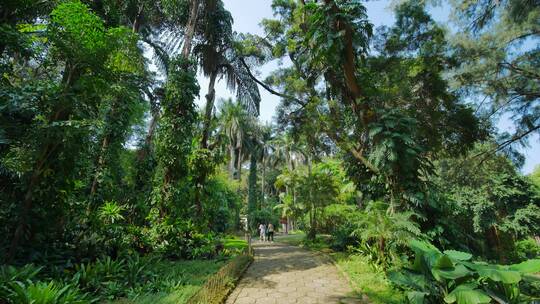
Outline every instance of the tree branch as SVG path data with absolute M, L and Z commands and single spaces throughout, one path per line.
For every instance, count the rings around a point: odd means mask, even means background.
M 273 89 L 268 85 L 256 78 L 251 71 L 249 67 L 245 61 L 244 58 L 240 58 L 240 60 L 243 65 L 246 69 L 250 78 L 252 78 L 256 83 L 260 85 L 271 94 L 281 97 L 281 98 L 293 100 L 299 104 L 305 107 L 306 103 L 297 98 L 293 96 L 278 92 Z
M 472 158 L 474 159 L 486 154 L 488 154 L 487 156 L 483 158 L 480 162 L 480 164 L 484 162 L 486 160 L 494 153 L 498 152 L 512 144 L 524 138 L 534 132 L 538 130 L 540 130 L 540 125 L 537 125 L 520 134 L 516 134 L 509 139 L 499 144 L 494 148 L 487 151 L 482 152 L 473 156 Z

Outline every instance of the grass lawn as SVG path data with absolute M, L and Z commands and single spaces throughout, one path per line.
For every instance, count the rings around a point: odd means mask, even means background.
M 153 271 L 158 274 L 154 282 L 150 283 L 157 292 L 143 295 L 130 299 L 123 299 L 112 302 L 114 304 L 179 304 L 186 303 L 188 299 L 194 295 L 204 284 L 210 276 L 217 272 L 228 260 L 220 259 L 217 260 L 166 261 L 166 260 L 160 261 L 153 266 Z M 247 242 L 239 237 L 231 236 L 223 239 L 224 249 L 234 252 L 242 252 L 247 246 Z
M 359 294 L 363 294 L 367 296 L 372 304 L 396 304 L 405 302 L 404 296 L 400 291 L 393 289 L 383 273 L 375 270 L 371 267 L 363 256 L 359 255 L 353 255 L 342 252 L 331 252 L 327 241 L 330 236 L 322 235 L 318 235 L 316 242 L 305 242 L 305 234 L 301 232 L 293 234 L 280 236 L 277 241 L 314 250 L 321 251 L 327 253 L 331 256 L 342 271 L 346 273 L 352 282 L 354 290 Z
M 177 304 L 186 303 L 189 298 L 198 291 L 206 281 L 208 277 L 217 272 L 223 266 L 226 261 L 222 260 L 195 260 L 191 261 L 161 261 L 155 265 L 155 271 L 159 274 L 154 283 L 156 289 L 161 291 L 155 293 L 147 294 L 131 299 L 122 299 L 112 302 L 115 304 Z
M 315 241 L 311 242 L 306 241 L 306 233 L 299 231 L 295 231 L 294 233 L 286 235 L 280 235 L 276 237 L 276 241 L 285 243 L 296 246 L 308 248 L 308 249 L 321 251 L 326 252 L 329 248 L 328 241 L 330 237 L 329 235 L 317 235 L 317 239 Z
M 229 236 L 223 239 L 224 248 L 228 250 L 236 250 L 243 251 L 248 245 L 246 241 L 241 237 L 235 236 Z
M 336 263 L 350 278 L 354 286 L 355 291 L 367 295 L 372 304 L 393 304 L 404 303 L 405 301 L 404 295 L 398 290 L 393 289 L 383 273 L 375 271 L 368 263 L 364 257 L 360 255 L 351 255 L 341 252 L 330 254 Z

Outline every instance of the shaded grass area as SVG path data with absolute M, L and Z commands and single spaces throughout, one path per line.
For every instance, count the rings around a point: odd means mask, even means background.
M 312 250 L 328 252 L 330 246 L 329 245 L 330 235 L 318 235 L 314 241 L 307 241 L 305 232 L 297 231 L 295 233 L 286 235 L 280 235 L 276 237 L 276 241 L 286 243 L 295 246 L 303 247 Z
M 173 261 L 163 260 L 158 262 L 152 266 L 152 270 L 156 275 L 155 279 L 150 283 L 155 292 L 151 293 L 147 293 L 133 298 L 127 298 L 114 301 L 112 304 L 180 304 L 185 303 L 203 287 L 210 277 L 217 273 L 229 260 L 225 258 L 220 259 L 208 260 Z M 241 238 L 236 236 L 229 236 L 223 239 L 223 247 L 228 254 L 239 254 L 247 248 L 247 242 Z
M 294 234 L 279 236 L 277 241 L 325 253 L 329 255 L 343 272 L 348 276 L 353 286 L 352 286 L 358 298 L 362 298 L 362 295 L 366 295 L 369 299 L 369 303 L 376 304 L 396 304 L 405 302 L 405 298 L 402 292 L 393 288 L 383 272 L 378 271 L 369 265 L 366 257 L 356 254 L 351 254 L 344 252 L 333 252 L 329 247 L 330 236 L 326 235 L 319 235 L 315 241 L 307 241 L 304 233 L 298 232 Z
M 384 273 L 374 270 L 369 264 L 364 256 L 354 254 L 354 255 L 342 252 L 330 254 L 336 263 L 348 276 L 352 282 L 354 290 L 358 293 L 366 295 L 369 299 L 370 303 L 377 304 L 392 304 L 405 303 L 405 298 L 401 291 L 394 289 L 386 278 Z
M 235 236 L 229 236 L 223 239 L 223 241 L 224 249 L 231 250 L 239 250 L 241 251 L 246 249 L 248 245 L 246 241 L 242 238 Z
M 194 260 L 192 261 L 160 261 L 153 266 L 157 275 L 155 280 L 151 284 L 155 285 L 156 292 L 139 296 L 131 299 L 121 299 L 111 303 L 117 304 L 177 304 L 184 303 L 200 289 L 211 275 L 215 273 L 225 264 L 226 260 Z

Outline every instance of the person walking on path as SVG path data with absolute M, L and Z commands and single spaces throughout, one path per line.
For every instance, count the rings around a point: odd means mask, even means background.
M 261 223 L 259 226 L 260 240 L 262 242 L 264 242 L 266 237 L 266 229 L 265 225 Z
M 272 223 L 269 223 L 268 226 L 268 241 L 269 241 L 273 242 L 274 240 L 274 227 Z

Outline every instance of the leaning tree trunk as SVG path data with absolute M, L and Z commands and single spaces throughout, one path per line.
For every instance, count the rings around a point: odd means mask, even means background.
M 41 157 L 36 166 L 30 179 L 29 185 L 24 197 L 19 221 L 15 230 L 6 258 L 6 262 L 9 263 L 12 261 L 15 256 L 16 251 L 19 245 L 24 232 L 24 228 L 29 222 L 29 218 L 30 212 L 32 208 L 33 198 L 33 192 L 36 186 L 39 182 L 41 178 L 42 169 L 47 159 L 47 152 L 45 152 L 43 157 Z M 49 147 L 45 147 L 45 151 L 47 151 Z
M 188 59 L 190 55 L 191 51 L 191 47 L 195 31 L 198 14 L 200 0 L 192 0 L 190 4 L 190 12 L 184 39 L 184 43 L 182 51 L 182 57 Z
M 149 154 L 155 133 L 157 126 L 160 114 L 159 113 L 159 109 L 152 114 L 152 117 L 150 123 L 148 132 L 145 138 L 145 142 L 143 147 L 138 151 L 137 156 L 137 160 L 139 164 L 143 163 L 143 162 L 147 156 Z
M 29 225 L 30 221 L 30 213 L 32 209 L 35 188 L 39 185 L 42 180 L 45 169 L 50 158 L 55 154 L 56 154 L 61 142 L 57 141 L 58 142 L 48 143 L 44 146 L 41 154 L 38 158 L 28 184 L 21 206 L 21 214 L 10 245 L 6 258 L 7 263 L 12 261 L 15 256 L 16 251 L 20 244 L 23 233 L 24 227 Z M 79 72 L 76 66 L 67 62 L 62 81 L 64 92 L 68 92 L 76 80 L 79 76 Z M 60 106 L 50 118 L 51 122 L 65 121 L 70 117 L 70 110 Z

